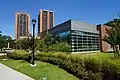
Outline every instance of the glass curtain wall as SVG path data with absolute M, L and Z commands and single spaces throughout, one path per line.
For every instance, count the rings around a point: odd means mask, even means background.
M 77 52 L 90 51 L 98 51 L 100 49 L 99 46 L 99 34 L 95 33 L 86 32 L 74 30 L 71 30 L 71 37 L 72 43 L 71 41 L 72 45 L 71 43 L 72 51 L 73 52 Z
M 63 32 L 57 34 L 56 36 L 58 36 L 63 39 L 63 37 L 65 41 L 66 40 L 71 46 L 72 52 L 79 52 L 92 51 L 96 51 L 100 50 L 99 43 L 99 34 L 95 33 L 86 32 L 74 30 L 69 31 Z
M 55 35 L 58 36 L 59 36 L 62 40 L 67 41 L 70 46 L 71 44 L 71 31 L 64 31 L 66 32 L 61 32 Z

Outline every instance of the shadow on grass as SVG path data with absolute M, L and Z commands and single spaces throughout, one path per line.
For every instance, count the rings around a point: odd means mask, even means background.
M 105 53 L 114 53 L 114 51 L 105 51 L 107 52 L 102 52 Z

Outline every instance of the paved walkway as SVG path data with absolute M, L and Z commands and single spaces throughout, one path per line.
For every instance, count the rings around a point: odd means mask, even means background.
M 35 80 L 23 74 L 12 69 L 0 63 L 0 80 Z

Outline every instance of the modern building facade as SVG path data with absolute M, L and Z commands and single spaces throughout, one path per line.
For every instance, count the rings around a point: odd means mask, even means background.
M 71 47 L 71 51 L 74 52 L 79 52 L 94 51 L 100 51 L 100 44 L 99 31 L 97 30 L 97 26 L 95 25 L 90 24 L 82 22 L 80 22 L 72 20 L 69 20 L 65 22 L 54 27 L 50 29 L 49 30 L 48 32 L 54 36 L 60 36 L 62 39 L 62 37 L 66 38 L 68 42 Z M 40 34 L 42 35 L 46 32 L 45 31 Z
M 21 12 L 17 12 L 15 16 L 15 39 L 24 38 L 28 37 L 30 29 L 30 15 L 26 13 Z
M 47 10 L 40 10 L 40 12 L 38 14 L 38 36 L 41 36 L 40 33 L 46 31 L 47 31 L 47 32 L 43 34 L 47 34 L 49 28 L 50 29 L 53 27 L 54 23 L 54 12 Z

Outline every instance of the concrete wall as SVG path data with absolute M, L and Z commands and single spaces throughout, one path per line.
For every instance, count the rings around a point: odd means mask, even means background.
M 86 23 L 76 21 L 72 20 L 69 20 L 56 26 L 49 30 L 50 33 L 56 33 L 54 34 L 58 33 L 70 30 L 77 30 L 82 31 L 95 33 L 99 33 L 99 31 L 97 31 L 97 29 L 96 25 L 94 25 Z
M 97 29 L 96 25 L 90 24 L 84 22 L 80 22 L 72 20 L 71 21 L 71 30 L 76 30 L 88 32 L 95 33 L 99 33 L 97 30 Z

